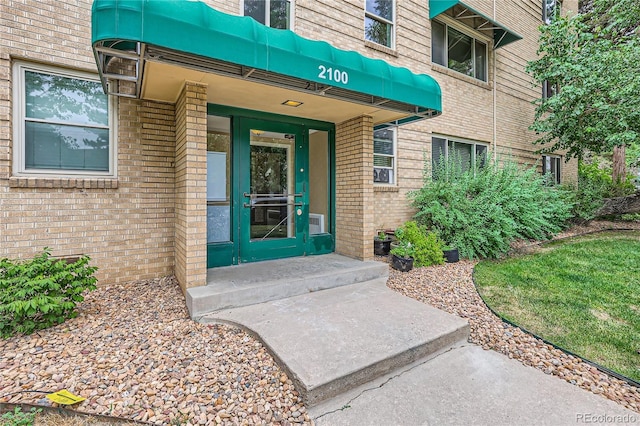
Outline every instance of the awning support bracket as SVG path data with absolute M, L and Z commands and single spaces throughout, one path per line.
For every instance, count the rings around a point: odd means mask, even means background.
M 112 95 L 121 97 L 136 98 L 140 97 L 142 82 L 142 68 L 144 59 L 145 47 L 144 43 L 138 42 L 133 43 L 122 40 L 116 40 L 110 42 L 108 46 L 104 44 L 96 45 L 94 48 L 103 87 L 106 93 Z M 120 44 L 129 45 L 133 44 L 133 49 L 119 49 L 114 47 Z M 115 69 L 108 71 L 110 67 Z

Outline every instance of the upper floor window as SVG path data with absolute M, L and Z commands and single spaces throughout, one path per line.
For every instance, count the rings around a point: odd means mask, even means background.
M 550 82 L 546 80 L 543 82 L 542 89 L 542 98 L 544 99 L 548 99 L 559 93 L 560 88 L 558 83 L 550 83 Z
M 396 152 L 396 133 L 394 128 L 386 128 L 374 131 L 374 159 L 373 179 L 374 183 L 391 184 L 395 184 L 396 168 L 395 160 Z
M 561 157 L 548 155 L 542 155 L 542 172 L 544 175 L 548 175 L 551 183 L 559 184 L 561 180 L 560 170 L 561 168 Z
M 487 145 L 470 141 L 465 141 L 455 140 L 444 137 L 438 137 L 434 136 L 432 139 L 432 165 L 433 177 L 436 178 L 437 172 L 440 166 L 441 162 L 453 159 L 459 162 L 461 171 L 466 171 L 472 168 L 479 167 L 483 167 L 486 163 L 488 150 Z
M 115 175 L 114 156 L 113 126 L 109 97 L 105 94 L 97 75 L 17 62 L 14 68 L 15 119 L 14 130 L 14 173 L 19 174 L 101 176 Z
M 431 21 L 432 35 L 432 62 L 483 81 L 487 81 L 487 44 L 443 23 L 436 21 Z
M 366 0 L 365 9 L 365 39 L 393 49 L 394 47 L 394 15 L 394 0 Z
M 561 0 L 542 0 L 542 19 L 545 24 L 550 24 L 554 21 L 556 17 L 560 15 L 562 4 Z
M 291 0 L 244 0 L 244 16 L 249 16 L 253 18 L 257 21 L 271 28 L 284 29 L 291 29 Z

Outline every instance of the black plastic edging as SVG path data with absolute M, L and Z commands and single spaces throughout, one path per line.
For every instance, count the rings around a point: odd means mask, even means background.
M 551 342 L 535 334 L 505 318 L 490 307 L 486 302 L 478 290 L 475 279 L 475 266 L 472 273 L 472 281 L 476 292 L 484 304 L 489 310 L 492 313 L 503 322 L 515 327 L 541 341 L 574 357 L 575 357 L 592 366 L 604 373 L 620 380 L 624 381 L 630 385 L 640 388 L 640 382 L 634 380 L 628 377 L 604 367 L 599 364 L 574 353 Z M 591 233 L 602 232 L 602 231 L 596 231 Z M 611 231 L 609 229 L 603 231 Z

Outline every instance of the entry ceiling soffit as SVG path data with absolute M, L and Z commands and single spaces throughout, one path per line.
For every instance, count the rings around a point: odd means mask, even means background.
M 306 39 L 290 31 L 269 28 L 250 18 L 223 13 L 199 1 L 169 0 L 95 0 L 92 9 L 92 45 L 105 93 L 144 99 L 146 63 L 160 63 L 276 87 L 395 112 L 394 125 L 439 115 L 441 111 L 441 90 L 434 78 L 424 74 L 416 74 L 405 68 L 395 67 L 382 60 L 368 58 L 356 52 L 340 50 L 325 42 Z
M 430 20 L 442 14 L 449 16 L 480 32 L 487 33 L 493 40 L 495 49 L 502 47 L 508 44 L 522 39 L 522 36 L 509 29 L 491 18 L 481 13 L 459 0 L 429 0 L 429 10 Z

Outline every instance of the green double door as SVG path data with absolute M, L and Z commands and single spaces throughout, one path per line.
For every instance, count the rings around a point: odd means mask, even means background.
M 239 237 L 238 252 L 240 263 L 304 255 L 308 236 L 309 200 L 308 144 L 303 126 L 292 124 L 240 117 L 238 128 L 241 142 L 238 147 L 240 162 L 236 200 L 238 211 Z

